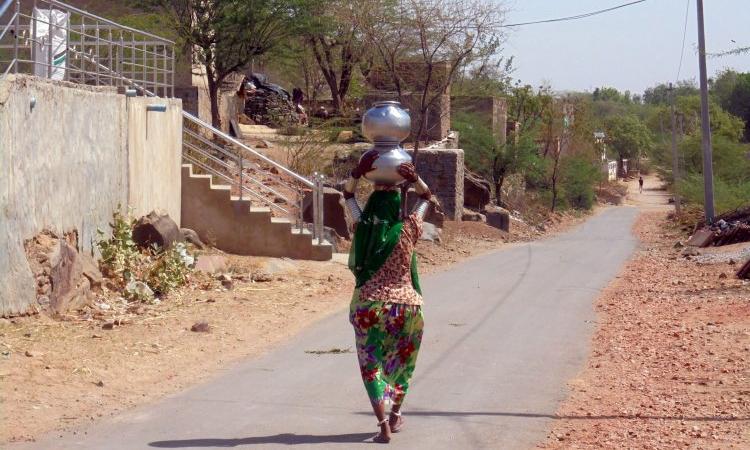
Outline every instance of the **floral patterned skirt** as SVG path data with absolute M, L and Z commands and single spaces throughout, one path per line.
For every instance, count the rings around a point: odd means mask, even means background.
M 367 393 L 374 404 L 387 400 L 392 401 L 394 405 L 401 405 L 408 390 L 411 377 L 414 371 L 423 333 L 424 324 L 421 306 L 408 305 L 376 301 L 360 300 L 358 288 L 354 293 L 350 309 L 350 321 L 354 328 L 357 352 L 360 369 Z

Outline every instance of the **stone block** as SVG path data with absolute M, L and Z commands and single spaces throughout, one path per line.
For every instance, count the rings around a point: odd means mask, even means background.
M 343 195 L 340 191 L 332 188 L 325 188 L 324 195 L 324 225 L 333 229 L 337 234 L 345 239 L 350 239 L 350 222 L 347 215 Z M 313 223 L 313 206 L 312 191 L 305 193 L 303 205 L 303 217 L 305 222 L 309 223 Z
M 484 212 L 486 217 L 486 223 L 489 225 L 499 229 L 503 231 L 510 232 L 510 216 L 509 212 L 505 209 L 497 206 L 488 206 Z
M 446 220 L 458 221 L 462 219 L 464 202 L 464 152 L 460 149 L 420 149 L 417 158 L 417 170 L 422 179 L 426 182 L 443 209 Z M 407 149 L 408 153 L 413 154 L 412 150 Z

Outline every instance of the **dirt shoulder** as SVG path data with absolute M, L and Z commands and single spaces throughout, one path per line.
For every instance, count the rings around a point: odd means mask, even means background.
M 684 237 L 667 227 L 665 208 L 646 208 L 633 229 L 641 242 L 640 248 L 618 278 L 603 292 L 596 305 L 599 317 L 599 326 L 594 336 L 587 366 L 579 376 L 570 382 L 570 395 L 560 408 L 548 440 L 539 446 L 546 449 L 591 448 L 698 448 L 709 449 L 750 448 L 750 284 L 734 278 L 739 262 L 730 257 L 702 255 L 685 258 L 674 244 Z M 709 251 L 721 255 L 731 254 L 727 250 Z M 651 191 L 643 194 L 652 203 Z M 743 249 L 732 249 L 736 254 L 743 254 Z
M 330 262 L 295 261 L 279 259 L 228 256 L 233 285 L 229 290 L 213 277 L 195 275 L 191 285 L 176 292 L 157 305 L 132 304 L 117 298 L 105 299 L 92 310 L 61 322 L 42 315 L 0 320 L 0 442 L 33 440 L 37 435 L 54 430 L 68 430 L 137 405 L 153 401 L 211 377 L 231 363 L 266 352 L 311 324 L 347 306 L 354 285 L 343 255 Z M 463 259 L 500 248 L 510 242 L 541 237 L 541 233 L 519 223 L 514 223 L 515 233 L 509 234 L 480 223 L 448 222 L 443 230 L 441 243 L 419 242 L 421 272 L 428 273 L 443 269 Z M 572 216 L 559 215 L 554 218 L 548 232 L 557 232 L 583 220 Z M 190 329 L 200 321 L 208 322 L 209 332 L 195 332 Z M 264 282 L 252 282 L 252 274 L 258 271 L 268 274 Z

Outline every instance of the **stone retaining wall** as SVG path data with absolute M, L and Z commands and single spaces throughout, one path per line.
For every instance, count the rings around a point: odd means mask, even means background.
M 417 158 L 417 171 L 439 201 L 445 212 L 445 220 L 460 221 L 463 215 L 464 195 L 464 151 L 460 149 L 420 149 Z M 406 150 L 411 154 L 411 150 Z

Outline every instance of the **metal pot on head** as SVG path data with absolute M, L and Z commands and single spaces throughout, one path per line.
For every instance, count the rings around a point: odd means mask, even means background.
M 401 164 L 412 162 L 412 158 L 399 144 L 409 136 L 411 129 L 411 120 L 407 111 L 402 108 L 398 101 L 382 101 L 377 103 L 364 114 L 362 122 L 362 134 L 375 145 L 370 151 L 376 151 L 380 154 L 373 164 L 373 170 L 364 175 L 364 178 L 376 184 L 387 185 L 398 185 L 405 181 L 397 170 Z

